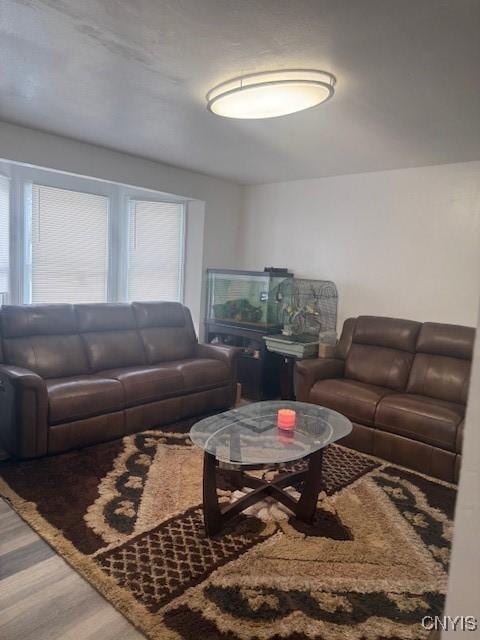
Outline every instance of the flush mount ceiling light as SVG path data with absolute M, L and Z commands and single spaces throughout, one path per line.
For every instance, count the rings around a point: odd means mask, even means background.
M 208 92 L 206 97 L 208 111 L 224 117 L 246 119 L 254 119 L 271 118 L 290 114 L 316 106 L 329 99 L 333 95 L 336 78 L 328 72 L 313 70 L 292 69 L 266 72 L 251 74 L 235 78 L 219 84 Z

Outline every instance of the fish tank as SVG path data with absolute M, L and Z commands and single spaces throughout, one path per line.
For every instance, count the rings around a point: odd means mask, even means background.
M 293 275 L 286 270 L 245 271 L 221 269 L 207 269 L 207 321 L 211 321 L 268 332 L 274 330 L 280 330 L 283 324 L 283 315 L 285 306 L 291 303 Z

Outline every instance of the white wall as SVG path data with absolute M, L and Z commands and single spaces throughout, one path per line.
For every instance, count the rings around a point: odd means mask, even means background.
M 458 496 L 456 506 L 454 534 L 445 615 L 454 616 L 475 616 L 477 620 L 477 630 L 468 632 L 443 632 L 442 638 L 454 639 L 460 636 L 466 640 L 480 639 L 480 557 L 479 548 L 480 514 L 480 398 L 480 342 L 477 338 L 475 346 L 469 394 L 469 400 L 466 417 L 461 471 Z M 477 336 L 480 336 L 480 313 L 477 329 Z
M 245 194 L 245 212 L 242 230 L 243 255 L 239 264 L 249 269 L 262 268 L 266 265 L 287 266 L 298 276 L 334 280 L 339 288 L 339 330 L 345 317 L 368 314 L 476 325 L 478 297 L 480 286 L 480 161 L 456 164 L 269 184 L 247 187 Z
M 55 135 L 6 123 L 0 122 L 0 158 L 81 175 L 164 192 L 195 200 L 189 207 L 189 212 L 204 220 L 204 228 L 197 218 L 189 225 L 194 231 L 200 250 L 190 254 L 190 259 L 187 263 L 186 302 L 191 307 L 197 322 L 201 319 L 204 296 L 202 274 L 207 266 L 214 267 L 231 266 L 241 259 L 238 243 L 238 233 L 242 199 L 242 188 L 234 183 L 122 153 Z

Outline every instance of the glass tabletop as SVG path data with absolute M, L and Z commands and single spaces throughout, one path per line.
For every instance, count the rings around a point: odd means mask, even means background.
M 342 414 L 324 407 L 306 403 L 291 401 L 268 401 L 249 404 L 199 421 L 191 428 L 190 437 L 194 444 L 216 457 L 219 461 L 229 465 L 243 467 L 259 467 L 279 464 L 300 459 L 349 434 L 352 429 L 351 422 Z M 281 408 L 295 411 L 295 427 L 290 430 L 281 429 L 277 426 L 278 412 Z

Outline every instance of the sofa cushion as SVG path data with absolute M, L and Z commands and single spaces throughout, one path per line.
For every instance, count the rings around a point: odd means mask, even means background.
M 48 396 L 49 410 L 48 420 L 50 424 L 57 424 L 118 410 L 124 408 L 124 393 L 120 381 L 91 375 L 46 380 L 46 384 Z
M 91 371 L 97 372 L 108 369 L 141 365 L 145 364 L 145 354 L 142 342 L 138 333 L 134 314 L 131 304 L 75 304 L 75 311 L 78 325 L 85 347 Z
M 352 339 L 353 343 L 377 346 L 414 353 L 417 339 L 421 326 L 419 322 L 394 318 L 371 316 L 359 316 L 355 324 Z
M 345 377 L 351 379 L 378 386 L 387 387 L 392 390 L 403 391 L 406 385 L 414 355 L 412 353 L 384 347 L 353 343 L 348 354 L 345 367 Z
M 4 338 L 14 338 L 38 335 L 53 335 L 77 333 L 77 324 L 73 305 L 69 304 L 34 304 L 30 305 L 3 305 L 1 315 L 2 333 Z
M 418 353 L 415 357 L 408 381 L 406 392 L 466 405 L 468 392 L 471 365 L 471 361 L 452 357 L 422 353 Z
M 88 365 L 85 350 L 77 329 L 76 319 L 72 304 L 49 304 L 45 305 L 6 306 L 2 307 L 1 320 L 3 339 L 4 362 L 28 369 L 45 378 L 88 374 Z
M 449 324 L 426 322 L 422 326 L 418 339 L 415 351 L 419 352 L 453 357 L 467 360 L 471 360 L 473 356 L 473 348 L 475 337 L 475 329 L 471 327 Z
M 142 340 L 148 364 L 154 364 L 188 358 L 193 355 L 194 345 L 186 335 L 185 329 L 174 327 L 152 327 L 148 328 L 140 329 L 140 335 Z
M 88 373 L 88 365 L 84 347 L 80 335 L 46 335 L 42 336 L 34 336 L 3 340 L 5 363 L 29 369 L 44 378 L 54 378 Z
M 148 364 L 155 364 L 170 361 L 191 358 L 194 352 L 196 337 L 189 310 L 179 303 L 169 302 L 136 302 L 132 304 L 140 335 L 142 340 Z
M 115 368 L 136 366 L 145 364 L 145 357 L 142 343 L 139 335 L 136 330 L 120 330 L 116 331 L 88 332 L 82 335 L 91 371 L 98 372 L 108 369 Z
M 143 328 L 155 326 L 158 327 L 185 327 L 187 324 L 187 318 L 186 309 L 182 304 L 177 302 L 161 301 L 157 302 L 153 301 L 151 302 L 133 302 L 132 305 L 138 327 Z
M 462 419 L 465 411 L 464 406 L 416 394 L 394 394 L 383 398 L 378 406 L 375 418 L 375 427 L 379 429 L 451 451 L 455 451 L 455 444 L 457 427 Z
M 386 387 L 398 391 L 403 391 L 406 385 L 421 324 L 413 321 L 385 317 L 361 316 L 356 319 L 352 337 L 352 343 L 346 358 L 345 377 L 351 379 L 378 386 Z
M 310 402 L 336 410 L 345 415 L 351 420 L 362 424 L 373 425 L 376 408 L 382 397 L 391 393 L 390 389 L 353 380 L 341 379 L 328 379 L 319 381 L 312 387 L 309 398 Z
M 198 358 L 197 359 L 187 360 L 175 363 L 179 372 L 183 376 L 185 392 L 187 393 L 222 386 L 231 383 L 231 375 L 228 366 L 224 363 L 218 360 Z
M 183 377 L 177 366 L 169 364 L 162 365 L 134 367 L 108 370 L 102 371 L 100 375 L 107 378 L 113 378 L 117 380 L 122 384 L 125 395 L 126 406 L 129 407 L 152 402 L 179 395 L 184 393 L 184 382 Z
M 74 310 L 77 321 L 78 328 L 81 333 L 86 332 L 110 331 L 136 329 L 136 323 L 134 313 L 131 305 L 126 303 L 84 303 L 74 305 Z

